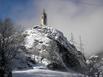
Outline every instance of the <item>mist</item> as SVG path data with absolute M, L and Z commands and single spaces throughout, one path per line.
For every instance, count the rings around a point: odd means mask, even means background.
M 73 33 L 74 39 L 78 44 L 79 42 L 79 38 L 81 35 L 84 50 L 83 53 L 87 56 L 92 55 L 99 52 L 103 50 L 103 44 L 102 42 L 103 36 L 102 32 L 103 33 L 103 0 L 32 0 L 32 2 L 27 4 L 26 8 L 25 6 L 12 7 L 11 13 L 14 17 L 15 15 L 16 23 L 19 24 L 23 25 L 23 27 L 27 29 L 27 28 L 31 28 L 40 24 L 40 19 L 42 12 L 43 8 L 45 9 L 48 16 L 48 26 L 51 26 L 62 31 L 69 41 L 72 33 Z

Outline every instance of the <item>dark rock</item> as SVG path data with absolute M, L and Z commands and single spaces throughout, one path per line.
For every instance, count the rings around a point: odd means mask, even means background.
M 32 63 L 32 64 L 36 64 L 35 59 L 31 59 L 31 57 L 28 57 L 27 60 L 28 61 Z
M 58 42 L 56 40 L 57 44 L 58 48 L 59 46 L 59 53 L 61 56 L 63 61 L 67 67 L 76 71 L 79 71 L 81 68 L 82 70 L 81 65 L 79 61 L 76 56 L 76 54 L 75 56 L 72 52 L 71 54 L 70 51 L 69 52 L 67 48 L 66 48 Z M 74 48 L 76 47 L 74 46 L 73 46 Z
M 47 68 L 53 70 L 60 70 L 64 71 L 65 70 L 63 66 L 60 64 L 56 63 L 52 63 L 48 65 L 47 64 Z

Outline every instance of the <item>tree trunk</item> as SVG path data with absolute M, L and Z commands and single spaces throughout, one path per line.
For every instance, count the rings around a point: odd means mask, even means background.
M 0 77 L 6 77 L 4 76 L 5 74 L 4 70 L 0 69 Z
M 97 74 L 97 77 L 99 77 L 100 73 L 99 71 Z
M 8 75 L 8 77 L 12 77 L 12 72 L 10 71 Z

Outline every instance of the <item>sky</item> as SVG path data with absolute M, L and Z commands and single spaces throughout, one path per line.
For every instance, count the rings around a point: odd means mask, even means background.
M 92 55 L 99 52 L 103 52 L 103 45 L 102 41 L 103 37 L 103 17 L 103 0 L 0 0 L 0 19 L 4 19 L 8 17 L 9 17 L 17 24 L 21 25 L 25 28 L 32 28 L 32 27 L 40 24 L 40 19 L 42 12 L 42 11 L 44 7 L 48 16 L 48 26 L 51 26 L 63 32 L 65 36 L 66 36 L 69 41 L 71 37 L 71 32 L 73 35 L 74 39 L 76 43 L 79 43 L 79 37 L 81 36 L 82 41 L 84 50 L 83 52 L 86 56 L 91 55 Z M 80 44 L 76 44 L 77 46 Z

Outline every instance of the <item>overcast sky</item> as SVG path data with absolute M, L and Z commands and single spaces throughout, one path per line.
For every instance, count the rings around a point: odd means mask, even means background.
M 67 38 L 70 39 L 70 34 L 73 33 L 74 38 L 77 43 L 79 43 L 79 36 L 81 36 L 84 48 L 84 52 L 86 55 L 90 55 L 95 53 L 103 51 L 103 16 L 103 0 L 0 0 L 0 19 L 3 19 L 7 17 L 13 18 L 12 19 L 15 23 L 20 24 L 27 28 L 34 27 L 32 26 L 39 25 L 40 23 L 40 18 L 42 13 L 42 9 L 45 8 L 46 11 L 48 16 L 48 26 L 51 26 L 62 31 Z

